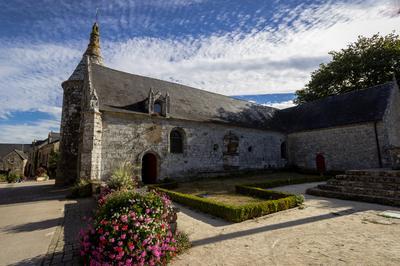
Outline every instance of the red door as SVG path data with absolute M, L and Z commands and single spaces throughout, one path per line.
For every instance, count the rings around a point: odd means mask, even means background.
M 321 174 L 325 172 L 326 168 L 325 160 L 324 156 L 320 153 L 319 152 L 316 156 L 316 163 L 317 171 Z
M 142 163 L 142 179 L 143 183 L 148 184 L 152 184 L 156 183 L 157 179 L 157 158 L 154 154 L 148 153 L 143 156 Z

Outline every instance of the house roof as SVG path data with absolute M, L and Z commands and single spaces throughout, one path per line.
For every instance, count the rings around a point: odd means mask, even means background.
M 228 123 L 234 125 L 256 128 L 273 129 L 271 123 L 273 116 L 277 109 L 256 104 L 241 100 L 234 99 L 230 97 L 178 84 L 161 80 L 122 72 L 96 64 L 92 64 L 91 73 L 91 82 L 96 90 L 99 102 L 99 108 L 103 111 L 109 111 L 139 113 L 146 113 L 145 102 L 149 95 L 150 89 L 163 95 L 169 94 L 170 98 L 170 108 L 169 117 L 180 119 L 205 122 Z
M 377 121 L 382 120 L 387 107 L 392 89 L 397 86 L 394 82 L 391 82 L 361 90 L 345 93 L 340 95 L 327 97 L 322 99 L 278 111 L 274 120 L 275 124 L 281 128 L 285 132 L 292 132 L 340 126 L 358 123 Z
M 29 144 L 15 144 L 1 143 L 0 146 L 0 159 L 2 158 L 14 150 L 18 149 L 19 150 L 23 149 L 26 152 L 30 150 L 31 149 L 31 145 Z
M 28 155 L 24 152 L 20 150 L 15 149 L 14 151 L 24 160 L 27 160 L 28 159 Z
M 60 133 L 56 132 L 50 132 L 48 136 L 48 143 L 52 143 L 60 140 Z

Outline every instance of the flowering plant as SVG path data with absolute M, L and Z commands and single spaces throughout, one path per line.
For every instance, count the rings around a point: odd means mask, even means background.
M 177 254 L 177 244 L 171 232 L 167 219 L 168 216 L 172 210 L 171 206 L 171 202 L 165 195 L 161 195 L 154 192 L 143 194 L 139 194 L 133 191 L 116 191 L 106 195 L 100 203 L 93 224 L 86 230 L 81 231 L 80 235 L 81 239 L 81 254 L 84 260 L 84 265 L 158 265 L 168 263 L 173 256 Z

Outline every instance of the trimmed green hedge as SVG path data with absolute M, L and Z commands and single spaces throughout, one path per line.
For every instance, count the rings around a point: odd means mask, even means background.
M 232 222 L 239 222 L 253 218 L 284 210 L 298 206 L 299 204 L 297 196 L 278 192 L 272 192 L 264 190 L 263 194 L 268 194 L 274 197 L 278 194 L 280 194 L 280 199 L 268 200 L 256 203 L 251 203 L 243 205 L 237 206 L 221 203 L 210 199 L 198 197 L 193 195 L 181 193 L 157 187 L 156 189 L 167 194 L 173 201 L 192 207 L 203 212 L 208 213 Z
M 235 187 L 236 193 L 250 196 L 264 199 L 269 200 L 275 200 L 290 196 L 292 196 L 292 194 L 281 192 L 276 191 L 268 190 L 261 188 L 244 185 L 236 185 Z
M 156 188 L 170 189 L 174 189 L 178 187 L 178 182 L 176 181 L 169 181 L 171 182 L 163 183 L 152 184 L 148 185 L 148 187 L 149 189 Z
M 330 178 L 329 177 L 323 176 L 309 176 L 305 177 L 299 177 L 284 179 L 272 179 L 268 181 L 260 183 L 254 183 L 241 185 L 244 186 L 250 187 L 265 188 L 271 188 L 275 187 L 291 185 L 298 184 L 314 182 L 320 182 L 325 181 Z

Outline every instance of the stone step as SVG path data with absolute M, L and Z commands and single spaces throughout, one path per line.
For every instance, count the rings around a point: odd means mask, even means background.
M 318 188 L 311 188 L 306 191 L 306 193 L 310 195 L 328 197 L 341 199 L 348 200 L 362 201 L 367 202 L 393 206 L 400 206 L 400 199 L 393 198 L 387 197 L 376 196 L 362 195 L 364 194 L 347 193 L 334 191 L 326 190 Z
M 387 183 L 400 184 L 400 177 L 377 176 L 357 175 L 349 174 L 345 174 L 347 175 L 338 175 L 332 179 L 340 180 L 351 181 L 367 182 L 372 183 Z
M 370 170 L 349 170 L 345 171 L 346 176 L 347 175 L 366 176 L 377 176 L 396 177 L 400 177 L 400 170 L 379 169 L 372 169 Z
M 400 191 L 398 190 L 391 190 L 374 188 L 358 187 L 336 186 L 335 185 L 323 184 L 316 187 L 322 190 L 337 192 L 344 193 L 348 193 L 364 195 L 372 196 L 385 197 L 389 197 L 393 198 L 400 199 Z
M 400 183 L 382 182 L 375 182 L 357 181 L 343 180 L 339 180 L 334 178 L 327 181 L 328 186 L 329 185 L 337 186 L 354 187 L 358 187 L 373 188 L 389 190 L 400 190 Z

